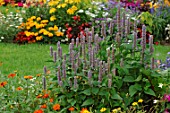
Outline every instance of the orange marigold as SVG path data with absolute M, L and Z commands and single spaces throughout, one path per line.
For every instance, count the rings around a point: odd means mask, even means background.
M 34 77 L 30 76 L 24 76 L 25 79 L 32 79 Z
M 50 101 L 52 103 L 54 101 L 53 98 L 50 98 L 49 102 Z
M 67 110 L 71 111 L 74 111 L 74 107 L 71 107 Z
M 42 104 L 40 108 L 42 108 L 46 109 L 47 107 L 46 103 L 45 105 L 44 103 L 43 106 Z
M 54 106 L 53 104 L 53 110 L 58 111 L 56 110 L 60 110 L 60 105 L 59 104 L 55 104 Z
M 11 77 L 13 78 L 15 75 L 16 77 L 16 74 L 12 73 L 8 75 L 8 78 L 12 78 Z
M 20 87 L 19 87 L 15 89 L 18 90 L 18 91 L 23 89 Z
M 83 109 L 79 112 L 82 113 L 91 113 L 86 109 L 88 108 L 81 108 Z
M 40 77 L 42 75 L 40 74 L 36 74 L 36 76 Z
M 49 94 L 44 94 L 42 98 L 48 98 L 49 96 Z
M 40 110 L 35 110 L 34 113 L 44 113 L 43 110 L 39 109 Z
M 0 87 L 4 87 L 7 83 L 7 81 L 2 82 L 0 83 Z

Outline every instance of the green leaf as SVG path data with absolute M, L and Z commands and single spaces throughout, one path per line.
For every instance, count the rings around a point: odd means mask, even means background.
M 135 81 L 137 82 L 142 80 L 142 75 L 139 75 Z
M 148 89 L 144 91 L 145 93 L 149 95 L 156 96 L 155 92 L 151 89 Z
M 92 93 L 96 95 L 99 91 L 99 88 L 97 88 L 93 87 L 92 89 Z
M 131 97 L 136 94 L 138 90 L 133 86 L 135 85 L 133 85 L 129 87 L 129 93 Z
M 85 90 L 82 92 L 82 93 L 86 95 L 91 95 L 91 91 L 90 88 Z
M 121 95 L 115 94 L 111 96 L 112 99 L 121 100 L 123 99 L 119 96 Z
M 131 76 L 125 76 L 123 80 L 125 82 L 134 82 L 134 78 Z
M 87 99 L 87 100 L 83 102 L 82 106 L 86 106 L 91 105 L 95 102 L 94 101 L 92 98 L 91 98 Z

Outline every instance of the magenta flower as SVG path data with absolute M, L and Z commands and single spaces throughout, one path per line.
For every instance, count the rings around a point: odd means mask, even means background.
M 169 102 L 170 102 L 170 94 L 165 94 L 163 98 L 163 100 L 165 100 Z

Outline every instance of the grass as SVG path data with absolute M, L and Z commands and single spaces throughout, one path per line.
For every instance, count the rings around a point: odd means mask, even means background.
M 41 73 L 43 73 L 43 68 L 45 64 L 48 68 L 49 67 L 51 63 L 45 61 L 51 60 L 49 47 L 52 46 L 53 46 L 54 49 L 56 49 L 56 45 L 46 45 L 32 44 L 20 45 L 14 44 L 10 44 L 0 43 L 0 62 L 2 62 L 2 64 L 0 67 L 0 71 L 4 74 L 9 75 L 7 74 L 12 73 L 16 70 L 22 75 L 35 75 Z M 167 53 L 168 51 L 169 53 L 169 48 L 168 46 L 164 46 L 158 45 L 160 46 L 155 46 L 154 58 L 159 59 L 165 60 Z M 63 49 L 63 53 L 64 52 L 68 51 L 68 45 L 61 45 Z
M 2 64 L 0 67 L 0 71 L 4 74 L 9 75 L 7 74 L 12 73 L 17 70 L 19 74 L 24 76 L 25 75 L 35 75 L 43 72 L 43 68 L 45 64 L 47 67 L 51 64 L 49 62 L 45 62 L 51 59 L 50 55 L 50 51 L 49 47 L 52 46 L 53 46 L 54 49 L 56 49 L 56 45 L 47 45 L 31 44 L 25 45 L 7 44 L 1 43 L 0 46 L 0 62 L 2 62 Z M 63 52 L 66 52 L 68 47 L 67 45 L 61 45 L 63 49 Z

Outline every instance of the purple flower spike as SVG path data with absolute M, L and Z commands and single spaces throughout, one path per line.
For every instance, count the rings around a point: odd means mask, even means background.
M 53 56 L 53 48 L 54 47 L 50 46 L 50 56 L 54 57 Z
M 44 75 L 46 75 L 47 71 L 47 69 L 45 65 L 44 67 Z
M 42 79 L 43 85 L 43 89 L 46 90 L 46 79 L 44 75 Z
M 77 88 L 78 87 L 77 82 L 77 78 L 78 77 L 74 76 L 74 88 Z
M 53 58 L 54 64 L 56 62 L 57 58 L 57 53 L 55 51 L 53 54 Z

